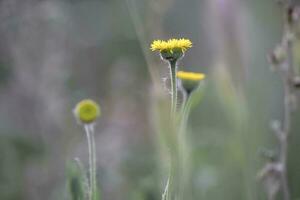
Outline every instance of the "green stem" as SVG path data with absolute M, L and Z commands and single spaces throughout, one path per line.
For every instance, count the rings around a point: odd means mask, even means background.
M 171 113 L 172 123 L 176 124 L 177 104 L 177 80 L 176 76 L 177 70 L 177 60 L 173 61 L 169 61 L 170 76 L 171 88 Z M 176 161 L 177 161 L 176 154 L 175 152 L 170 152 L 170 160 L 171 158 L 170 164 L 170 168 L 168 180 L 165 191 L 167 192 L 165 196 L 168 197 L 165 199 L 169 200 L 173 199 L 175 193 L 177 188 L 176 181 L 177 183 L 176 176 L 176 168 L 178 164 Z
M 179 148 L 179 153 L 178 151 L 179 157 L 179 162 L 178 162 L 180 166 L 179 171 L 180 176 L 179 177 L 181 181 L 181 182 L 179 190 L 179 199 L 184 199 L 186 192 L 187 185 L 189 184 L 189 174 L 190 169 L 188 157 L 189 151 L 187 141 L 187 137 L 186 135 L 188 127 L 187 126 L 192 104 L 192 99 L 191 94 L 187 96 L 182 109 L 180 125 L 178 136 L 178 142 L 181 144 L 178 144 Z
M 96 199 L 95 194 L 96 196 L 96 154 L 94 135 L 94 130 L 93 125 L 84 125 L 84 127 L 87 137 L 88 144 L 89 162 L 89 200 L 94 200 Z
M 177 70 L 177 61 L 169 61 L 170 76 L 171 88 L 171 112 L 172 117 L 175 117 L 177 108 L 177 80 L 176 76 Z
M 165 187 L 164 192 L 162 196 L 162 200 L 169 200 L 170 198 L 169 192 L 169 188 L 171 176 L 171 170 L 169 170 L 169 173 L 167 183 Z
M 93 186 L 92 188 L 93 200 L 97 199 L 96 198 L 97 193 L 97 189 L 96 172 L 96 153 L 95 136 L 94 136 L 95 134 L 93 125 L 90 125 L 91 138 L 92 150 L 92 162 L 93 160 L 92 166 L 93 170 L 92 175 L 92 180 Z
M 191 94 L 187 96 L 185 103 L 184 101 L 184 106 L 182 112 L 181 124 L 180 129 L 180 133 L 181 135 L 183 131 L 187 129 L 187 123 L 191 108 L 192 104 L 192 92 Z

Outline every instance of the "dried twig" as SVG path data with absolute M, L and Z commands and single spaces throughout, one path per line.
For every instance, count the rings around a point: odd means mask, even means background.
M 288 140 L 290 132 L 291 116 L 292 108 L 293 86 L 297 87 L 294 82 L 298 76 L 297 71 L 294 65 L 293 50 L 293 45 L 297 35 L 296 27 L 299 20 L 299 9 L 291 4 L 290 0 L 280 2 L 284 9 L 285 22 L 283 38 L 281 44 L 276 47 L 269 57 L 269 60 L 282 79 L 284 94 L 284 102 L 282 123 L 275 121 L 272 124 L 272 128 L 278 140 L 279 147 L 278 160 L 269 160 L 258 176 L 264 181 L 266 187 L 268 198 L 270 200 L 275 199 L 280 187 L 282 191 L 283 200 L 290 200 L 290 195 L 287 176 L 287 166 Z

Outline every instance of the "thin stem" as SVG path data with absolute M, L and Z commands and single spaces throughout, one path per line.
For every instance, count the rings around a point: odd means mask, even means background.
M 162 200 L 169 200 L 169 188 L 171 176 L 171 170 L 169 170 L 169 173 L 167 183 L 165 187 L 164 192 L 162 196 Z
M 187 127 L 187 123 L 191 108 L 192 104 L 192 93 L 188 95 L 187 96 L 187 97 L 185 101 L 183 110 L 182 112 L 181 127 L 180 133 L 184 132 L 184 129 L 185 131 Z
M 90 125 L 91 138 L 92 150 L 92 166 L 93 170 L 92 175 L 92 182 L 93 184 L 92 193 L 94 197 L 93 200 L 95 199 L 97 191 L 96 173 L 96 152 L 95 137 L 94 126 L 92 125 Z
M 84 128 L 86 133 L 88 145 L 89 162 L 89 193 L 88 191 L 89 200 L 92 200 L 92 183 L 93 185 L 92 178 L 93 171 L 92 164 L 93 166 L 92 152 L 92 148 L 91 137 L 89 129 L 89 125 L 84 125 Z
M 178 141 L 180 141 L 179 148 L 179 162 L 180 166 L 179 171 L 180 169 L 180 174 L 179 178 L 180 178 L 182 184 L 180 185 L 179 192 L 179 199 L 184 199 L 185 194 L 186 190 L 186 186 L 188 183 L 189 173 L 188 175 L 189 170 L 188 151 L 189 153 L 186 135 L 187 131 L 187 124 L 191 108 L 192 102 L 192 94 L 187 95 L 186 93 L 185 95 L 186 97 L 183 106 L 181 116 L 180 128 L 179 129 Z
M 173 124 L 176 120 L 177 102 L 177 80 L 176 76 L 177 70 L 177 61 L 169 61 L 170 78 L 171 88 L 171 114 L 172 122 Z M 176 170 L 175 169 L 176 165 L 177 165 L 175 156 L 170 151 L 171 157 L 170 155 L 170 160 L 169 173 L 167 183 L 164 192 L 162 196 L 162 200 L 168 200 L 172 199 L 172 192 L 174 192 L 174 187 L 176 180 L 174 182 Z
M 94 130 L 93 125 L 89 124 L 85 125 L 84 124 L 84 128 L 87 136 L 88 145 L 89 161 L 89 200 L 95 200 L 96 196 L 96 156 L 95 142 L 94 135 Z
M 177 80 L 176 76 L 177 70 L 177 61 L 170 61 L 169 64 L 170 74 L 171 90 L 171 109 L 172 117 L 174 117 L 176 113 L 177 107 Z
M 284 110 L 283 123 L 282 130 L 277 133 L 280 148 L 279 157 L 279 163 L 280 163 L 282 167 L 280 177 L 281 184 L 283 195 L 283 199 L 286 200 L 290 200 L 290 196 L 288 184 L 287 173 L 287 158 L 288 138 L 290 130 L 290 115 L 291 111 L 290 104 L 290 88 L 288 79 L 287 77 L 289 76 L 282 74 L 284 89 Z
M 168 177 L 167 182 L 165 187 L 164 192 L 162 196 L 162 200 L 170 200 L 174 199 L 175 196 L 177 196 L 173 194 L 176 192 L 177 192 L 176 187 L 178 185 L 174 185 L 176 184 L 178 180 L 175 180 L 176 172 L 177 172 L 176 167 L 178 165 L 176 161 L 177 160 L 174 154 L 171 154 L 170 159 L 170 163 Z
M 287 66 L 285 71 L 281 74 L 283 83 L 284 91 L 284 111 L 282 132 L 282 136 L 280 138 L 280 152 L 279 159 L 282 166 L 281 180 L 283 196 L 284 200 L 290 200 L 290 195 L 287 176 L 287 159 L 288 137 L 290 133 L 290 126 L 291 122 L 290 117 L 291 113 L 290 96 L 291 98 L 290 81 L 289 83 L 290 76 L 294 74 L 294 69 L 293 46 L 293 42 L 288 38 L 285 39 L 286 43 L 286 49 L 287 55 L 286 66 Z M 285 30 L 285 35 L 282 37 L 289 37 L 286 35 L 290 34 L 290 27 L 286 21 Z M 291 1 L 287 0 L 288 5 L 290 5 Z
M 89 197 L 90 192 L 89 189 L 89 179 L 85 176 L 83 176 L 84 192 L 84 199 L 88 199 Z M 79 158 L 74 158 L 74 160 L 76 164 L 80 170 L 80 171 L 84 171 L 84 169 L 82 164 Z
M 288 74 L 287 77 L 283 77 L 284 91 L 284 114 L 282 131 L 282 135 L 280 138 L 280 155 L 279 159 L 282 166 L 281 181 L 283 194 L 284 200 L 290 200 L 290 196 L 288 184 L 287 175 L 287 158 L 288 138 L 290 130 L 290 116 L 291 112 L 290 103 L 290 87 L 288 79 Z M 288 58 L 289 70 L 291 66 L 292 67 L 290 58 L 289 60 Z
M 293 42 L 294 38 L 291 38 L 292 32 L 291 26 L 292 26 L 294 22 L 290 20 L 290 15 L 292 15 L 289 10 L 292 2 L 291 0 L 285 0 L 284 5 L 285 22 L 284 27 L 284 33 L 282 41 L 283 42 L 282 46 L 285 47 L 287 57 L 284 63 L 280 65 L 279 73 L 281 77 L 283 85 L 284 95 L 282 128 L 275 128 L 275 133 L 278 139 L 280 149 L 279 152 L 279 159 L 278 163 L 281 167 L 280 174 L 280 180 L 283 197 L 283 200 L 290 200 L 290 195 L 288 183 L 287 172 L 288 142 L 288 138 L 290 133 L 291 119 L 291 104 L 290 100 L 292 93 L 290 83 L 291 77 L 293 77 L 297 71 L 294 67 L 293 48 Z

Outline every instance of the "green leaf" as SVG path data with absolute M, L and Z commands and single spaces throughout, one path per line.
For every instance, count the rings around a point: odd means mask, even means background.
M 80 164 L 79 160 L 75 160 L 71 162 L 70 162 L 67 167 L 68 182 L 68 186 L 71 198 L 71 200 L 84 200 L 86 195 L 87 189 L 85 186 L 86 177 L 85 176 L 82 168 Z

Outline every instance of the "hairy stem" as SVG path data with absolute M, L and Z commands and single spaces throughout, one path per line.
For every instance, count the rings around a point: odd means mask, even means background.
M 177 61 L 169 61 L 170 78 L 171 88 L 171 113 L 172 123 L 176 124 L 175 121 L 176 121 L 177 101 L 177 80 L 176 76 L 177 70 Z M 176 160 L 176 155 L 174 155 L 174 152 L 170 152 L 171 156 L 170 157 L 170 166 L 168 178 L 163 195 L 162 196 L 162 200 L 171 200 L 172 198 L 172 194 L 174 191 L 175 186 L 176 182 L 175 177 L 176 169 L 175 169 L 177 164 Z
M 96 199 L 95 194 L 96 196 L 96 154 L 94 135 L 94 130 L 93 125 L 84 125 L 84 127 L 87 137 L 88 144 L 89 162 L 89 200 L 94 200 Z
M 166 186 L 165 187 L 164 192 L 162 196 L 162 200 L 169 200 L 170 199 L 169 196 L 169 190 L 170 176 L 170 172 L 169 174 Z
M 171 110 L 172 116 L 173 118 L 176 114 L 177 106 L 177 80 L 176 76 L 177 70 L 177 61 L 170 61 L 169 64 L 170 74 L 171 90 Z
M 96 198 L 97 190 L 96 171 L 96 153 L 95 136 L 94 127 L 92 126 L 90 126 L 91 137 L 92 151 L 92 162 L 93 160 L 92 167 L 93 168 L 92 179 L 93 186 L 92 188 L 93 200 L 97 199 Z

